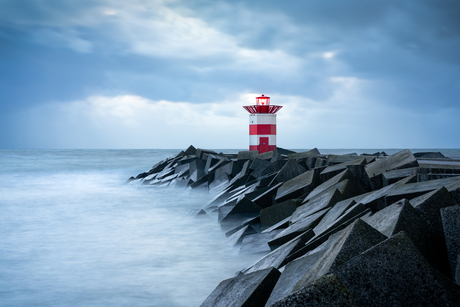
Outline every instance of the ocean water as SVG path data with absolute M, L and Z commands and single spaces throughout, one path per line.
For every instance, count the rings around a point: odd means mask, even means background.
M 257 259 L 253 256 L 239 256 L 238 251 L 230 248 L 217 222 L 211 219 L 194 219 L 186 215 L 190 209 L 201 208 L 209 199 L 208 195 L 193 193 L 188 194 L 174 190 L 125 185 L 127 179 L 152 167 L 156 162 L 177 154 L 179 150 L 0 150 L 0 306 L 198 306 L 223 279 L 233 277 L 235 273 L 251 264 Z M 342 149 L 319 150 L 324 154 L 371 153 L 382 150 Z M 421 149 L 412 151 L 440 151 L 449 156 L 460 157 L 460 150 Z M 383 150 L 389 154 L 399 151 L 391 149 Z M 228 154 L 238 151 L 224 150 Z

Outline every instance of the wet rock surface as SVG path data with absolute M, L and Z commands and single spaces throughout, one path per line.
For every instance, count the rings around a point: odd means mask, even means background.
M 150 187 L 186 191 L 189 198 L 195 193 L 210 193 L 209 201 L 200 208 L 191 208 L 188 218 L 212 218 L 217 220 L 231 245 L 242 254 L 256 254 L 259 259 L 232 278 L 222 281 L 204 302 L 202 306 L 454 306 L 460 306 L 460 272 L 460 161 L 448 158 L 439 153 L 414 153 L 404 150 L 389 156 L 385 153 L 336 155 L 323 155 L 316 149 L 298 153 L 280 148 L 272 152 L 242 151 L 237 154 L 224 154 L 191 146 L 176 155 L 154 165 L 150 170 L 130 178 L 127 183 Z

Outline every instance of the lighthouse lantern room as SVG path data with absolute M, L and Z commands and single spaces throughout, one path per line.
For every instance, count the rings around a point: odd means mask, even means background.
M 270 105 L 270 97 L 262 95 L 260 97 L 256 97 L 256 105 L 244 106 L 242 107 L 250 113 L 249 118 L 249 150 L 257 150 L 261 153 L 272 151 L 276 148 L 276 114 L 283 106 Z

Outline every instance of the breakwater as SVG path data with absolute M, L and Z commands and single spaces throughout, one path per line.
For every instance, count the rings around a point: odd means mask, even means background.
M 267 153 L 259 154 L 255 151 L 243 151 L 236 154 L 219 153 L 190 146 L 187 150 L 160 162 L 146 172 L 130 178 L 130 181 L 153 186 L 206 191 L 212 196 L 207 204 L 189 213 L 195 216 L 209 216 L 217 220 L 231 243 L 243 253 L 261 253 L 261 258 L 232 278 L 222 281 L 201 305 L 208 306 L 403 306 L 411 305 L 459 306 L 460 298 L 459 276 L 460 234 L 460 161 L 447 158 L 436 152 L 414 153 L 404 150 L 388 156 L 383 152 L 369 154 L 323 155 L 316 149 L 304 152 L 295 152 L 279 148 Z

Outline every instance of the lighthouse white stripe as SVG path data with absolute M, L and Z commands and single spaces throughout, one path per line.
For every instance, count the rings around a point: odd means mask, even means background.
M 276 124 L 276 114 L 261 114 L 257 113 L 259 114 L 253 114 L 249 115 L 249 123 L 250 125 L 261 124 Z

